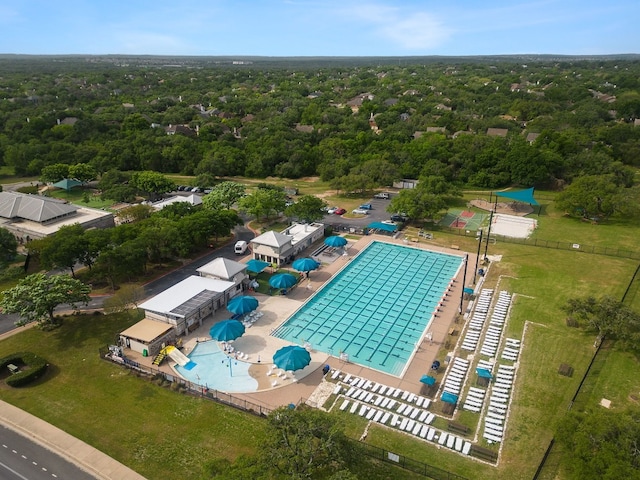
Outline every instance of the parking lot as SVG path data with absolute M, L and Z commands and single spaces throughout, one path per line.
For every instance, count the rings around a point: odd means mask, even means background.
M 391 213 L 386 210 L 391 201 L 386 199 L 371 198 L 369 199 L 363 199 L 361 204 L 370 204 L 372 208 L 368 210 L 366 215 L 356 217 L 348 210 L 349 218 L 344 218 L 340 215 L 330 214 L 326 214 L 323 220 L 324 223 L 331 225 L 346 225 L 364 227 L 373 222 L 389 221 Z

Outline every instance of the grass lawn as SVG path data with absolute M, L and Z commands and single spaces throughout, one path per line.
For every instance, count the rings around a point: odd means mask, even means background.
M 0 343 L 0 356 L 23 350 L 31 351 L 47 359 L 51 366 L 46 377 L 35 385 L 14 390 L 1 383 L 0 390 L 1 398 L 55 425 L 112 456 L 150 479 L 166 478 L 201 479 L 203 463 L 218 458 L 235 459 L 239 454 L 253 454 L 263 441 L 264 421 L 254 416 L 208 401 L 175 392 L 142 379 L 120 367 L 99 359 L 98 348 L 113 342 L 115 333 L 135 322 L 132 318 L 112 316 L 73 316 L 65 319 L 63 327 L 48 333 L 33 327 Z
M 107 210 L 115 203 L 111 200 L 102 200 L 100 196 L 94 195 L 95 191 L 91 189 L 85 189 L 80 187 L 76 187 L 68 191 L 61 189 L 49 190 L 49 195 L 54 198 L 64 199 L 76 205 L 98 209 L 105 209 Z M 85 202 L 85 193 L 88 194 L 88 202 Z

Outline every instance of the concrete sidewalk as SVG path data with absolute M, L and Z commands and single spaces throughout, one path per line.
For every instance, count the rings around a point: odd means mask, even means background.
M 145 480 L 145 478 L 119 462 L 87 444 L 70 435 L 56 427 L 6 402 L 0 401 L 0 423 L 7 427 L 21 434 L 71 462 L 97 479 L 102 480 Z

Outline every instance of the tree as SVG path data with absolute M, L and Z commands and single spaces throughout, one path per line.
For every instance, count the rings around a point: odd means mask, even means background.
M 85 183 L 89 182 L 97 178 L 97 172 L 93 166 L 89 164 L 85 163 L 80 163 L 73 165 L 69 166 L 68 172 L 70 177 L 82 182 Z
M 285 212 L 287 216 L 294 217 L 306 222 L 311 223 L 321 219 L 324 217 L 323 207 L 327 206 L 326 202 L 319 198 L 313 195 L 304 195 L 298 199 L 298 201 L 292 205 L 286 208 Z
M 286 202 L 286 195 L 283 190 L 267 188 L 258 188 L 253 194 L 243 197 L 239 202 L 239 208 L 253 215 L 258 219 L 262 217 L 268 217 L 273 213 L 280 212 L 284 210 Z
M 564 308 L 565 312 L 578 322 L 580 326 L 588 330 L 597 332 L 600 338 L 605 336 L 620 341 L 622 346 L 636 351 L 640 350 L 640 314 L 621 302 L 609 296 L 603 296 L 598 299 L 592 296 L 582 298 L 573 298 L 568 300 Z
M 607 218 L 619 211 L 620 205 L 625 203 L 623 189 L 617 185 L 612 175 L 591 175 L 579 177 L 561 193 L 556 198 L 556 208 L 566 211 L 569 215 L 587 218 Z
M 225 181 L 215 186 L 210 193 L 203 197 L 203 204 L 206 209 L 217 210 L 221 208 L 229 209 L 240 199 L 245 196 L 246 189 L 244 185 L 233 181 Z
M 29 250 L 38 254 L 43 267 L 47 269 L 59 268 L 70 269 L 72 275 L 75 279 L 75 267 L 86 255 L 88 245 L 84 237 L 85 230 L 78 224 L 61 226 L 54 235 L 30 242 L 28 246 Z
M 4 228 L 0 228 L 0 266 L 4 266 L 8 263 L 14 260 L 16 255 L 18 243 L 16 239 L 12 233 L 8 230 Z
M 564 458 L 563 465 L 567 468 L 568 479 L 593 480 L 610 480 L 640 478 L 640 411 L 636 408 L 630 408 L 625 411 L 611 410 L 597 407 L 597 409 L 582 413 L 570 412 L 560 423 L 556 437 L 558 444 L 562 449 Z
M 154 171 L 143 171 L 139 172 L 134 172 L 131 176 L 130 182 L 132 186 L 143 192 L 151 198 L 155 198 L 162 194 L 172 191 L 175 187 L 175 183 L 162 174 Z
M 393 212 L 401 212 L 405 213 L 411 218 L 415 220 L 426 219 L 432 219 L 437 220 L 441 212 L 447 208 L 447 202 L 445 196 L 437 194 L 431 193 L 419 184 L 417 188 L 401 190 L 399 194 L 392 199 L 387 210 Z
M 67 275 L 47 275 L 38 273 L 27 276 L 14 287 L 3 292 L 3 297 L 0 301 L 0 307 L 6 313 L 15 313 L 21 316 L 21 320 L 15 323 L 21 326 L 35 321 L 42 326 L 58 324 L 54 315 L 55 308 L 64 304 L 69 304 L 75 311 L 78 303 L 88 304 L 91 287 Z
M 327 478 L 327 475 L 343 466 L 351 450 L 338 419 L 328 415 L 324 412 L 314 409 L 291 409 L 287 407 L 282 407 L 273 411 L 268 418 L 267 442 L 264 448 L 264 457 L 267 465 L 271 465 L 278 472 L 292 478 Z
M 46 166 L 42 169 L 40 176 L 40 180 L 45 183 L 55 183 L 69 177 L 69 165 L 57 163 L 52 165 Z
M 138 222 L 150 217 L 155 210 L 152 206 L 145 204 L 139 204 L 126 207 L 118 211 L 116 215 L 122 223 Z M 185 203 L 184 201 L 179 203 Z
M 137 285 L 124 285 L 112 296 L 104 300 L 103 305 L 105 313 L 120 313 L 130 309 L 137 309 L 138 305 L 146 296 L 143 286 Z

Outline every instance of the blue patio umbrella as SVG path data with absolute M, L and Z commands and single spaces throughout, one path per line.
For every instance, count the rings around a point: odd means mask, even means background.
M 435 384 L 436 382 L 436 378 L 432 376 L 424 374 L 419 381 L 429 386 L 431 386 Z
M 213 325 L 210 329 L 209 333 L 212 339 L 219 341 L 226 342 L 232 341 L 242 336 L 245 332 L 245 328 L 241 321 L 233 319 L 227 319 L 229 320 L 224 320 Z
M 313 259 L 308 257 L 302 258 L 296 260 L 292 263 L 292 267 L 296 270 L 302 272 L 309 272 L 318 268 L 319 267 L 319 263 Z
M 447 403 L 456 404 L 458 400 L 458 396 L 449 392 L 446 391 L 442 393 L 441 398 L 442 401 Z
M 293 275 L 289 273 L 281 273 L 272 276 L 269 280 L 269 285 L 274 288 L 283 289 L 291 288 L 293 286 L 297 283 L 297 278 Z
M 324 241 L 325 245 L 329 246 L 330 247 L 341 247 L 345 246 L 348 242 L 346 238 L 339 236 L 335 235 L 337 236 L 333 236 L 327 237 Z
M 258 300 L 253 297 L 249 296 L 238 296 L 229 301 L 227 305 L 227 309 L 232 313 L 238 315 L 242 315 L 250 312 L 254 310 L 258 307 Z
M 294 371 L 302 369 L 311 363 L 311 358 L 310 353 L 304 348 L 299 346 L 291 345 L 290 346 L 286 346 L 280 349 L 274 354 L 273 359 L 274 364 L 279 368 L 286 371 Z
M 261 261 L 256 259 L 251 259 L 246 263 L 247 267 L 247 271 L 248 270 L 255 273 L 259 273 L 263 271 L 264 269 L 270 265 L 268 262 Z

